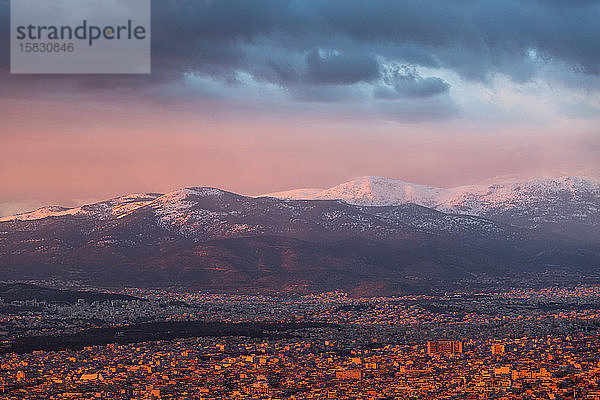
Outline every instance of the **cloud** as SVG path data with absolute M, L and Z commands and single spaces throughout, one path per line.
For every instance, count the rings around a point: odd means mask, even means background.
M 404 97 L 415 97 L 420 98 L 425 97 L 429 97 L 445 93 L 450 89 L 450 85 L 442 79 L 437 77 L 429 77 L 423 78 L 415 69 L 405 65 L 392 65 L 384 67 L 383 81 L 384 85 L 375 89 L 375 97 L 382 99 L 392 99 Z
M 329 84 L 354 84 L 362 81 L 369 82 L 379 78 L 379 63 L 373 58 L 368 56 L 336 54 L 327 55 L 323 57 L 319 51 L 313 50 L 306 55 L 306 62 L 308 69 L 308 75 L 313 82 Z
M 533 49 L 541 57 L 547 60 L 561 60 L 590 74 L 600 74 L 600 55 L 596 33 L 600 27 L 600 3 L 596 1 L 578 2 L 533 0 L 526 2 L 518 0 L 483 0 L 472 2 L 441 0 L 424 2 L 388 0 L 363 1 L 359 0 L 282 0 L 254 2 L 248 0 L 192 1 L 160 2 L 157 23 L 167 42 L 176 37 L 183 41 L 208 39 L 202 48 L 206 53 L 207 45 L 236 47 L 243 52 L 243 44 L 266 38 L 291 51 L 306 54 L 311 48 L 335 49 L 344 54 L 356 53 L 357 46 L 373 50 L 382 44 L 390 45 L 386 49 L 379 47 L 377 55 L 394 57 L 393 46 L 407 46 L 420 53 L 422 59 L 428 59 L 428 65 L 451 68 L 467 78 L 481 79 L 496 72 L 504 73 L 516 79 L 526 79 L 531 76 L 531 60 L 529 51 Z M 182 22 L 181 9 L 173 5 L 187 4 L 187 15 Z M 179 35 L 172 30 L 175 20 L 187 36 Z M 208 52 L 205 61 L 221 61 Z
M 152 6 L 153 60 L 158 68 L 201 69 L 213 67 L 247 67 L 250 60 L 244 57 L 244 46 L 262 39 L 269 39 L 274 46 L 305 54 L 315 47 L 336 49 L 344 53 L 359 46 L 368 47 L 387 53 L 379 55 L 394 56 L 394 47 L 401 46 L 406 53 L 412 52 L 412 58 L 430 66 L 448 66 L 468 76 L 476 77 L 499 71 L 518 78 L 530 73 L 514 68 L 515 64 L 529 64 L 529 49 L 549 60 L 561 60 L 590 74 L 600 74 L 600 53 L 598 49 L 597 33 L 600 26 L 600 5 L 599 1 L 483 0 L 468 3 L 463 0 L 434 0 L 423 2 L 407 0 L 264 0 L 257 2 L 248 0 L 154 0 Z M 2 22 L 8 21 L 9 0 L 0 0 Z M 3 32 L 9 28 L 3 23 Z M 381 44 L 390 45 L 386 50 Z
M 540 77 L 540 71 L 552 65 L 564 72 L 541 77 L 567 83 L 573 81 L 573 75 L 582 76 L 597 83 L 600 78 L 600 48 L 597 34 L 600 30 L 600 1 L 492 0 L 430 0 L 425 2 L 410 0 L 212 0 L 154 0 L 152 4 L 152 76 L 55 76 L 17 77 L 8 75 L 8 0 L 0 0 L 0 84 L 5 87 L 4 97 L 33 90 L 44 91 L 48 86 L 67 91 L 130 91 L 144 93 L 144 89 L 152 89 L 152 97 L 172 90 L 168 86 L 185 84 L 185 76 L 191 74 L 233 85 L 244 85 L 239 76 L 249 76 L 252 81 L 277 86 L 290 100 L 344 102 L 344 91 L 363 92 L 352 98 L 361 99 L 371 96 L 373 102 L 409 98 L 426 105 L 425 99 L 453 92 L 452 84 L 434 71 L 445 71 L 463 80 L 491 85 L 498 73 L 517 83 L 525 83 Z

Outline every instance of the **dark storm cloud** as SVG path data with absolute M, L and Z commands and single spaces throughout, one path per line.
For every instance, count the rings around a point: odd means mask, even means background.
M 534 78 L 541 64 L 556 63 L 588 76 L 600 76 L 600 1 L 536 0 L 427 0 L 157 0 L 152 2 L 152 76 L 94 77 L 11 77 L 16 86 L 41 80 L 68 81 L 87 90 L 104 87 L 141 88 L 182 80 L 186 73 L 209 77 L 234 85 L 240 83 L 238 74 L 245 74 L 256 81 L 276 84 L 292 93 L 340 93 L 337 87 L 368 83 L 377 99 L 420 98 L 442 95 L 451 89 L 448 83 L 439 77 L 422 75 L 422 67 L 452 70 L 464 79 L 485 82 L 496 73 L 506 74 L 515 82 L 524 82 Z M 5 75 L 8 67 L 8 0 L 0 0 L 1 43 L 0 57 Z M 398 71 L 390 77 L 389 69 L 395 65 L 406 65 L 409 69 Z M 322 85 L 333 86 L 330 90 L 322 92 Z
M 306 61 L 309 77 L 317 83 L 336 84 L 351 84 L 363 81 L 368 82 L 375 80 L 379 75 L 379 64 L 374 58 L 366 56 L 350 56 L 339 54 L 330 55 L 324 57 L 320 55 L 318 51 L 314 50 L 307 54 Z
M 375 89 L 375 97 L 383 99 L 391 99 L 403 97 L 429 97 L 444 93 L 449 90 L 450 85 L 442 79 L 435 77 L 429 77 L 425 78 L 421 77 L 415 69 L 405 65 L 392 65 L 384 68 L 383 77 L 383 82 L 386 86 L 381 86 Z
M 468 78 L 481 79 L 494 72 L 503 72 L 518 81 L 532 77 L 530 49 L 542 60 L 559 60 L 590 74 L 600 74 L 600 43 L 598 37 L 600 30 L 600 3 L 596 1 L 583 2 L 539 0 L 489 0 L 473 1 L 455 0 L 419 1 L 377 0 L 373 1 L 353 0 L 288 0 L 262 1 L 236 0 L 196 1 L 156 1 L 153 5 L 155 19 L 153 29 L 158 29 L 159 39 L 155 47 L 159 61 L 179 60 L 198 67 L 199 62 L 220 64 L 224 62 L 231 67 L 247 67 L 246 63 L 255 61 L 243 58 L 243 44 L 255 43 L 265 39 L 292 52 L 308 54 L 316 47 L 352 55 L 358 47 L 384 52 L 379 55 L 394 59 L 394 46 L 413 49 L 412 63 L 450 68 Z M 241 53 L 236 57 L 224 58 L 214 47 L 236 49 Z

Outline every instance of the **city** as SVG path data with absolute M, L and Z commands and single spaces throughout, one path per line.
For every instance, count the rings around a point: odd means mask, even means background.
M 600 0 L 53 0 L 0 0 L 0 400 L 276 399 L 405 400 L 600 400 Z
M 37 300 L 4 302 L 0 308 L 3 330 L 0 334 L 0 396 L 7 399 L 42 398 L 146 398 L 150 399 L 201 398 L 323 398 L 474 399 L 491 398 L 514 399 L 600 399 L 600 334 L 600 285 L 589 284 L 559 288 L 495 290 L 387 297 L 353 298 L 341 292 L 296 296 L 234 295 L 135 289 L 125 289 L 119 295 L 133 296 L 134 300 L 86 301 L 80 298 L 71 304 L 55 304 Z M 199 321 L 222 326 L 223 332 L 191 334 L 184 328 L 170 340 L 140 341 L 142 333 L 132 335 L 125 327 L 156 323 L 161 321 L 176 321 L 189 324 Z M 69 336 L 78 332 L 108 327 L 124 327 L 114 343 L 57 343 L 34 341 L 26 352 L 15 347 L 15 337 Z M 244 323 L 264 323 L 258 331 L 227 333 Z

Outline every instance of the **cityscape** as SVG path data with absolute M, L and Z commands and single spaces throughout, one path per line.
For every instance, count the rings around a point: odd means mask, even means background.
M 187 398 L 291 398 L 472 399 L 491 398 L 514 399 L 551 399 L 600 398 L 600 357 L 597 350 L 600 345 L 600 284 L 554 287 L 383 297 L 352 298 L 341 292 L 294 296 L 231 295 L 160 290 L 127 289 L 118 294 L 123 300 L 92 301 L 81 298 L 63 304 L 42 300 L 15 300 L 0 304 L 0 318 L 4 331 L 0 331 L 0 396 L 7 399 L 44 398 L 168 399 Z M 169 327 L 172 339 L 145 341 L 140 326 L 164 321 L 178 323 Z M 113 342 L 95 342 L 90 330 L 112 327 L 122 331 Z M 83 331 L 88 342 L 47 342 L 38 338 L 55 335 L 65 338 Z M 196 322 L 220 325 L 219 332 L 190 333 L 189 327 Z M 12 288 L 38 288 L 51 282 L 7 283 Z M 95 292 L 68 284 L 62 289 L 74 294 Z M 249 331 L 245 323 L 257 324 Z
M 202 399 L 295 400 L 600 400 L 600 0 L 0 0 L 0 400 L 198 400 Z

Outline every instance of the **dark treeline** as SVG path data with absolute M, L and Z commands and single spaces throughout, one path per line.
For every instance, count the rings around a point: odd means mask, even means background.
M 335 327 L 335 325 L 323 323 L 292 323 L 270 322 L 237 323 L 215 322 L 198 322 L 183 321 L 179 322 L 159 322 L 147 323 L 118 327 L 88 329 L 74 334 L 55 336 L 35 336 L 15 338 L 0 344 L 0 353 L 27 353 L 39 350 L 47 351 L 72 350 L 78 350 L 89 346 L 104 345 L 112 343 L 125 344 L 150 341 L 167 340 L 195 337 L 222 337 L 231 336 L 264 337 L 273 338 L 286 332 L 300 329 L 326 327 Z

